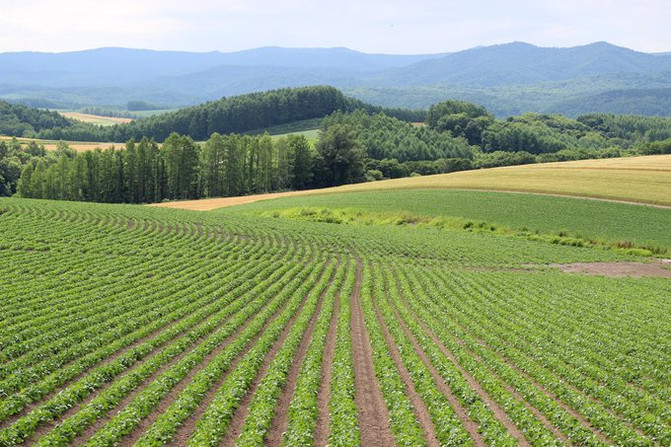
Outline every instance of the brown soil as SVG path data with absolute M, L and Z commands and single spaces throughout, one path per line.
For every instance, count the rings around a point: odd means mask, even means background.
M 671 264 L 671 260 L 657 260 L 656 262 L 650 263 L 626 262 L 603 262 L 585 263 L 563 264 L 550 264 L 551 267 L 557 268 L 564 272 L 613 277 L 654 277 L 671 278 L 671 272 L 668 268 Z
M 327 292 L 332 286 L 336 271 L 335 268 L 329 279 L 328 285 L 324 289 L 320 295 L 318 304 L 314 314 L 307 327 L 297 351 L 295 355 L 288 374 L 287 379 L 276 404 L 274 417 L 265 439 L 265 445 L 274 447 L 278 447 L 282 445 L 283 439 L 288 423 L 288 412 L 304 360 L 311 342 L 318 318 L 322 310 L 324 298 Z
M 376 301 L 373 299 L 378 322 L 382 330 L 385 340 L 397 369 L 405 386 L 406 392 L 415 411 L 416 418 L 422 430 L 426 442 L 429 447 L 440 447 L 441 444 L 437 438 L 434 425 L 428 410 L 423 400 L 416 390 L 412 381 L 410 374 L 404 365 L 397 346 L 387 327 Z
M 523 434 L 509 418 L 506 412 L 493 400 L 489 397 L 479 384 L 459 363 L 453 354 L 438 338 L 414 312 L 406 303 L 406 306 L 416 320 L 420 325 L 424 331 L 433 341 L 440 350 L 453 364 L 467 381 L 469 385 L 480 397 L 485 404 L 493 413 L 497 420 L 503 424 L 512 437 L 518 440 L 520 446 L 530 447 L 529 443 L 526 439 Z
M 321 375 L 321 381 L 317 396 L 318 414 L 314 435 L 314 446 L 326 446 L 328 441 L 330 422 L 330 413 L 329 404 L 330 400 L 333 360 L 335 353 L 339 308 L 338 303 L 339 297 L 335 297 L 336 302 L 331 320 L 329 324 L 329 331 L 327 336 L 323 359 Z
M 359 410 L 358 418 L 362 445 L 376 447 L 396 446 L 389 424 L 390 417 L 386 406 L 376 377 L 372 360 L 372 351 L 369 338 L 365 327 L 362 307 L 360 299 L 360 291 L 362 280 L 362 268 L 361 261 L 357 258 L 357 266 L 356 283 L 350 299 L 351 313 L 351 330 L 355 379 L 355 400 Z
M 260 194 L 244 196 L 218 198 L 210 199 L 204 199 L 184 201 L 168 202 L 148 205 L 150 206 L 191 210 L 200 211 L 208 211 L 221 208 L 252 203 L 257 201 L 297 195 L 303 195 L 315 191 L 307 190 L 305 191 L 293 191 L 274 193 Z

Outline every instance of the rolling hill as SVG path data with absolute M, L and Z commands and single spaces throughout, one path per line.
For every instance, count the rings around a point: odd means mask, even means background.
M 671 199 L 667 193 L 671 188 L 671 155 L 651 156 L 549 163 L 476 170 L 418 177 L 412 177 L 347 185 L 330 188 L 236 197 L 230 197 L 162 203 L 153 206 L 203 211 L 283 197 L 304 197 L 316 195 L 416 189 L 462 189 L 522 192 L 612 200 L 671 207 Z
M 601 42 L 570 48 L 544 48 L 520 42 L 475 48 L 453 53 L 418 55 L 388 55 L 366 54 L 342 48 L 285 48 L 269 47 L 230 53 L 197 53 L 107 48 L 68 53 L 0 53 L 0 97 L 36 106 L 73 108 L 88 106 L 125 107 L 128 101 L 143 100 L 164 107 L 179 107 L 227 96 L 275 88 L 320 84 L 333 85 L 360 99 L 391 107 L 424 107 L 447 98 L 461 99 L 481 103 L 500 116 L 529 112 L 561 113 L 569 111 L 573 115 L 594 112 L 620 112 L 630 106 L 637 112 L 653 115 L 671 115 L 671 106 L 666 100 L 658 101 L 650 90 L 671 88 L 671 56 L 667 53 L 647 54 Z

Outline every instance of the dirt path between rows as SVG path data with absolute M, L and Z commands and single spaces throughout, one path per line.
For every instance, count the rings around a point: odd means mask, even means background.
M 390 417 L 375 374 L 372 358 L 372 350 L 368 334 L 365 326 L 360 294 L 362 282 L 362 262 L 357 258 L 357 269 L 355 286 L 350 299 L 351 313 L 351 330 L 354 366 L 355 380 L 355 400 L 359 411 L 358 418 L 362 445 L 368 447 L 394 447 L 395 443 L 389 423 Z
M 428 447 L 442 447 L 437 437 L 434 425 L 426 405 L 417 391 L 415 387 L 410 374 L 403 363 L 399 350 L 389 330 L 378 305 L 376 298 L 374 296 L 373 304 L 378 322 L 382 331 L 385 341 L 390 352 L 391 356 L 405 386 L 406 393 L 413 407 L 417 421 L 422 429 L 423 435 Z M 385 294 L 387 292 L 385 283 Z
M 331 394 L 331 386 L 333 362 L 335 352 L 337 333 L 337 326 L 339 314 L 339 304 L 340 297 L 338 294 L 335 298 L 334 307 L 324 350 L 321 374 L 321 381 L 317 396 L 318 415 L 315 428 L 314 437 L 314 446 L 326 446 L 328 443 L 328 437 L 330 433 L 330 410 L 329 406 Z
M 287 338 L 294 324 L 303 310 L 309 296 L 315 288 L 313 287 L 304 298 L 299 309 L 294 313 L 278 338 L 273 344 L 269 352 L 265 355 L 263 363 L 247 392 L 234 412 L 227 429 L 226 434 L 219 445 L 223 447 L 233 447 L 242 432 L 243 427 L 249 413 L 249 407 L 253 399 L 257 389 L 263 379 L 267 374 L 273 361 Z M 322 294 L 317 304 L 315 311 L 312 316 L 310 324 L 316 321 L 319 310 L 320 311 L 324 294 Z M 328 281 L 333 279 L 334 272 Z M 318 278 L 315 286 L 320 282 Z
M 289 408 L 293 397 L 302 366 L 313 338 L 313 334 L 324 304 L 324 299 L 329 289 L 332 287 L 337 269 L 340 264 L 340 260 L 336 260 L 336 267 L 330 277 L 327 285 L 321 293 L 316 310 L 304 334 L 298 349 L 295 355 L 284 386 L 277 401 L 274 416 L 266 436 L 264 444 L 273 447 L 281 447 L 285 432 L 287 428 Z

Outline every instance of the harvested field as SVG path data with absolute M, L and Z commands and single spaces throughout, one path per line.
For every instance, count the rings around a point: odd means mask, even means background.
M 130 118 L 112 117 L 105 116 L 88 114 L 77 112 L 58 112 L 63 116 L 79 121 L 98 125 L 109 126 L 117 124 L 129 123 L 134 120 Z

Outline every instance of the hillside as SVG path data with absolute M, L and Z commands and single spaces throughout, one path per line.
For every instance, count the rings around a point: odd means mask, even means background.
M 280 197 L 301 197 L 317 195 L 390 190 L 423 189 L 465 189 L 511 191 L 570 196 L 633 202 L 671 207 L 671 155 L 652 156 L 553 163 L 496 168 L 419 177 L 397 179 L 305 191 L 295 191 L 265 195 L 208 199 L 156 204 L 152 206 L 205 211 Z M 296 206 L 300 206 L 300 201 L 296 201 Z
M 671 58 L 643 53 L 601 42 L 570 48 L 544 48 L 521 42 L 477 48 L 451 54 L 438 59 L 419 62 L 406 67 L 390 70 L 374 79 L 376 86 L 413 86 L 439 84 L 452 84 L 483 87 L 495 87 L 505 85 L 527 85 L 553 81 L 563 81 L 583 77 L 624 73 L 648 74 L 671 71 Z
M 671 55 L 643 53 L 601 42 L 572 48 L 543 48 L 525 43 L 514 43 L 475 48 L 453 53 L 408 56 L 366 54 L 342 48 L 318 49 L 261 48 L 232 53 L 192 53 L 108 48 L 69 53 L 0 53 L 0 97 L 43 107 L 77 108 L 91 106 L 123 108 L 130 101 L 141 100 L 167 108 L 183 106 L 259 90 L 319 84 L 333 85 L 358 98 L 377 104 L 393 107 L 423 107 L 448 98 L 462 99 L 480 103 L 490 108 L 498 117 L 531 111 L 578 114 L 594 112 L 621 113 L 624 104 L 632 104 L 636 112 L 654 115 L 670 115 L 668 102 L 657 103 L 645 90 L 671 88 Z M 601 99 L 593 107 L 591 101 L 576 100 L 623 89 L 632 90 L 615 100 Z
M 452 203 L 501 217 L 513 204 L 512 227 L 526 226 L 536 208 L 585 218 L 584 228 L 624 243 L 608 247 L 596 241 L 532 231 L 548 225 L 548 217 L 539 214 L 539 225 L 511 233 L 476 220 L 439 219 L 430 224 L 407 218 L 364 224 L 303 219 L 299 215 L 203 212 L 135 206 L 0 198 L 0 301 L 3 311 L 0 317 L 0 386 L 4 396 L 0 410 L 0 445 L 240 445 L 357 446 L 522 445 L 669 445 L 668 380 L 670 315 L 668 263 L 650 257 L 651 252 L 623 238 L 629 235 L 668 237 L 668 210 L 572 199 L 525 203 L 526 194 L 442 195 L 448 213 Z M 364 198 L 358 218 L 374 215 L 392 200 L 380 203 Z M 434 199 L 410 204 L 418 210 L 441 206 Z M 349 194 L 341 194 L 323 213 L 329 217 Z M 599 218 L 615 218 L 602 228 Z

